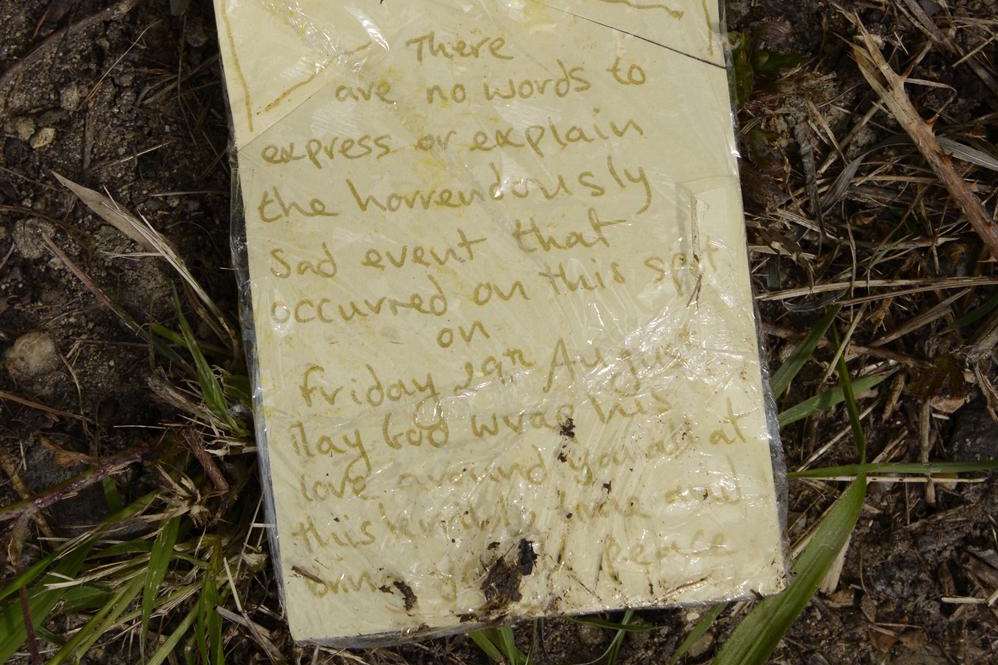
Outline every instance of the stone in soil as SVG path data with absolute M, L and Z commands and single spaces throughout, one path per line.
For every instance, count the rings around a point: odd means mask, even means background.
M 79 107 L 81 98 L 81 88 L 79 84 L 75 82 L 71 82 L 60 91 L 60 106 L 67 111 L 74 111 Z
M 48 250 L 43 239 L 52 237 L 54 230 L 50 224 L 38 219 L 30 218 L 16 222 L 13 228 L 12 236 L 15 248 L 20 256 L 30 260 L 42 258 L 48 254 Z
M 34 119 L 29 116 L 20 116 L 11 121 L 5 129 L 10 133 L 16 135 L 20 140 L 25 142 L 29 141 L 35 132 L 36 126 Z
M 36 331 L 20 336 L 5 354 L 4 363 L 6 369 L 15 382 L 29 384 L 34 382 L 59 369 L 61 362 L 54 341 L 50 335 L 44 332 Z
M 30 142 L 31 147 L 37 150 L 43 149 L 53 143 L 56 135 L 56 130 L 51 127 L 46 127 L 41 129 L 32 136 Z

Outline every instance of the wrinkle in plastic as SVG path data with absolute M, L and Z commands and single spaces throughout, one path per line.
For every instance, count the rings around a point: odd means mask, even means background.
M 716 0 L 421 0 L 417 1 L 215 0 L 243 207 L 234 224 L 233 246 L 240 263 L 271 544 L 291 630 L 296 639 L 357 646 L 466 630 L 482 623 L 622 608 L 699 603 L 777 592 L 786 583 L 780 507 L 779 442 L 764 388 L 747 262 L 724 45 Z

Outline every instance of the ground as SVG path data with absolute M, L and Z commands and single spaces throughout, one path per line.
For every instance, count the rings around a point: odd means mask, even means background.
M 198 339 L 213 339 L 208 319 L 190 314 L 193 299 L 168 266 L 96 216 L 56 180 L 54 173 L 108 195 L 167 237 L 221 311 L 235 321 L 238 303 L 229 250 L 230 188 L 227 117 L 211 3 L 179 0 L 0 0 L 0 391 L 0 506 L 36 495 L 124 451 L 153 456 L 167 434 L 198 417 L 167 387 L 182 361 L 164 363 L 122 318 L 179 329 L 176 302 L 183 302 Z M 849 44 L 859 31 L 851 12 L 876 36 L 893 67 L 922 82 L 906 87 L 915 106 L 939 134 L 985 155 L 953 161 L 961 179 L 993 217 L 995 206 L 998 5 L 992 0 L 879 0 L 868 2 L 729 0 L 726 14 L 733 43 L 744 188 L 756 291 L 774 296 L 759 302 L 770 365 L 777 368 L 833 301 L 845 305 L 834 328 L 852 339 L 847 358 L 854 376 L 889 367 L 899 370 L 887 382 L 859 396 L 871 457 L 886 461 L 975 461 L 998 458 L 994 352 L 996 317 L 995 266 L 930 167 L 889 112 L 874 109 L 880 100 L 859 72 Z M 998 653 L 998 608 L 985 602 L 998 590 L 998 484 L 960 481 L 873 483 L 836 587 L 816 596 L 773 655 L 773 662 L 833 665 L 840 663 L 953 664 L 994 662 Z M 265 570 L 239 583 L 245 613 L 257 626 L 252 639 L 233 647 L 244 626 L 224 625 L 231 662 L 277 662 L 265 642 L 293 662 L 349 662 L 476 663 L 488 660 L 466 637 L 435 640 L 400 648 L 341 654 L 294 650 L 281 624 L 273 579 Z M 139 463 L 113 475 L 113 485 L 93 483 L 77 496 L 17 522 L 4 537 L 5 578 L 52 548 L 50 537 L 74 535 L 109 513 L 115 491 L 128 501 L 164 482 L 151 463 Z M 856 457 L 841 406 L 783 428 L 787 468 L 851 463 Z M 595 659 L 610 643 L 615 631 L 561 619 L 516 628 L 517 641 L 539 663 L 583 663 Z M 636 614 L 657 630 L 628 633 L 619 654 L 619 663 L 666 662 L 698 612 L 680 609 Z M 787 543 L 797 543 L 841 489 L 842 483 L 790 480 Z M 252 455 L 236 451 L 205 467 L 205 505 L 230 508 L 218 484 L 237 478 L 241 496 L 258 496 Z M 923 281 L 919 293 L 834 289 L 817 296 L 789 297 L 788 289 L 845 281 L 854 276 Z M 817 393 L 826 380 L 836 347 L 825 343 L 780 403 L 793 404 Z M 745 611 L 730 607 L 686 660 L 705 663 Z M 125 663 L 139 659 L 123 639 L 95 645 L 84 662 Z M 80 619 L 60 615 L 49 630 L 79 627 Z M 238 376 L 238 360 L 211 360 Z

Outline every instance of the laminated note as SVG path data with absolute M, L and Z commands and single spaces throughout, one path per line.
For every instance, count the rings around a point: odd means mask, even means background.
M 342 645 L 374 644 L 541 616 L 708 602 L 777 592 L 785 583 L 774 434 L 768 417 L 748 269 L 725 55 L 716 0 L 215 0 L 244 215 L 244 293 L 248 303 L 257 425 L 274 560 L 293 637 Z

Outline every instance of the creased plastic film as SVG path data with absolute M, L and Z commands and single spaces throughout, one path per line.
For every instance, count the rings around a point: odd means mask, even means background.
M 543 616 L 704 603 L 778 592 L 786 583 L 781 517 L 785 489 L 777 430 L 761 364 L 747 257 L 723 29 L 716 0 L 387 0 L 215 0 L 233 132 L 234 183 L 243 203 L 233 214 L 233 249 L 238 265 L 272 553 L 292 634 L 299 640 L 357 647 Z

